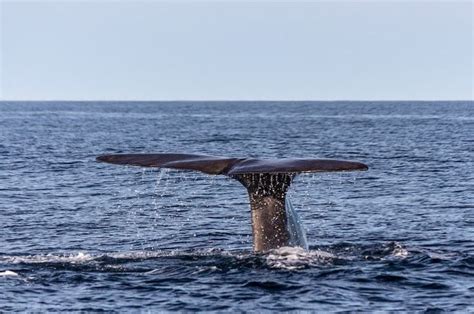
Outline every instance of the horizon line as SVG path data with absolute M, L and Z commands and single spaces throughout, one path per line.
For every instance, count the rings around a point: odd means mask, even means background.
M 186 99 L 181 100 L 177 99 L 134 99 L 129 100 L 123 99 L 0 99 L 0 102 L 473 102 L 474 99 L 304 99 L 300 100 L 282 99 L 267 99 L 263 100 L 251 99 Z

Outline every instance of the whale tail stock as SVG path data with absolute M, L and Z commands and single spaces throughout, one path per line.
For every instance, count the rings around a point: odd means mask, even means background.
M 198 171 L 213 175 L 226 175 L 239 181 L 248 191 L 251 209 L 253 240 L 254 251 L 258 252 L 290 245 L 290 236 L 287 213 L 285 209 L 286 195 L 292 181 L 297 174 L 307 172 L 324 172 L 365 170 L 369 168 L 364 164 L 357 162 L 326 159 L 271 159 L 233 158 L 188 154 L 111 154 L 97 157 L 97 161 L 122 165 L 128 165 Z

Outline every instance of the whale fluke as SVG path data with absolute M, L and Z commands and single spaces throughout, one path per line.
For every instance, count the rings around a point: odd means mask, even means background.
M 96 158 L 98 161 L 122 165 L 129 165 L 145 167 L 170 168 L 184 170 L 195 170 L 214 175 L 225 174 L 227 169 L 242 159 L 236 158 L 229 158 L 200 155 L 188 154 L 181 154 L 160 153 L 156 154 L 118 154 L 102 155 Z
M 102 155 L 96 158 L 98 161 L 122 165 L 129 165 L 147 167 L 168 168 L 184 170 L 194 170 L 203 172 L 207 174 L 220 175 L 233 175 L 255 173 L 291 173 L 345 171 L 365 170 L 369 169 L 366 165 L 358 162 L 346 161 L 327 159 L 307 159 L 300 158 L 268 159 L 242 158 L 233 158 L 191 154 L 180 154 L 158 153 L 156 154 L 116 154 Z
M 182 170 L 193 170 L 213 175 L 226 175 L 239 181 L 248 191 L 251 208 L 254 251 L 258 252 L 290 245 L 290 233 L 288 227 L 288 218 L 285 211 L 286 193 L 294 177 L 299 173 L 367 170 L 368 168 L 365 164 L 357 162 L 326 159 L 295 158 L 275 159 L 233 158 L 192 154 L 180 154 L 159 153 L 155 154 L 110 154 L 97 157 L 97 161 L 115 164 L 175 169 Z

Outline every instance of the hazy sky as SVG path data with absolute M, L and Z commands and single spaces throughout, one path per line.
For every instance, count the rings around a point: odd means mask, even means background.
M 473 2 L 445 1 L 286 1 L 274 2 L 262 0 L 250 1 L 106 1 L 0 1 L 0 99 L 29 99 L 196 100 L 215 99 L 284 100 L 391 99 L 474 99 Z

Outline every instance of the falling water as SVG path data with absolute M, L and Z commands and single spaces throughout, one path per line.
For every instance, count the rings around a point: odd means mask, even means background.
M 287 216 L 288 226 L 290 237 L 289 246 L 297 246 L 302 248 L 308 251 L 308 245 L 305 231 L 301 220 L 299 216 L 293 207 L 289 197 L 286 197 L 285 204 L 286 214 Z

